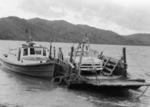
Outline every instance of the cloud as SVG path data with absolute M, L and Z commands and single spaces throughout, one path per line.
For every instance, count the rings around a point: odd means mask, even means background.
M 51 0 L 24 0 L 20 6 L 21 9 L 28 12 L 38 14 L 36 15 L 52 18 L 50 17 L 59 18 L 64 17 L 66 13 L 65 12 L 61 6 L 57 5 L 57 3 L 55 3 Z
M 107 29 L 108 28 L 117 32 L 122 33 L 120 32 L 126 33 L 131 32 L 129 33 L 136 32 L 146 32 L 150 31 L 150 3 L 148 0 L 144 0 L 147 2 L 145 2 L 142 0 L 91 0 L 43 0 L 24 0 L 19 7 L 19 8 L 25 12 L 30 12 L 28 13 L 36 14 L 40 17 L 43 17 L 49 19 L 64 19 L 73 23 L 82 23 L 98 27 L 103 29 Z
M 107 16 L 105 13 L 103 16 L 104 18 L 108 18 L 106 19 L 113 21 L 111 22 L 114 22 L 119 25 L 130 29 L 142 31 L 146 31 L 150 30 L 150 13 L 149 9 L 150 9 L 149 7 L 125 7 L 127 8 L 118 7 L 118 11 L 117 9 L 114 11 L 112 11 L 114 7 L 109 10 L 111 10 L 111 14 L 110 12 L 109 15 L 111 17 L 107 17 Z
M 35 17 L 35 13 L 29 13 L 25 11 L 21 11 L 23 10 L 19 8 L 20 4 L 25 0 L 12 0 L 14 1 L 6 0 L 0 0 L 0 17 L 1 17 L 16 16 L 26 18 L 30 18 Z

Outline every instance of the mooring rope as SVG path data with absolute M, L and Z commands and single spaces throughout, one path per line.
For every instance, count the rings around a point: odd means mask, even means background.
M 135 99 L 139 99 L 142 95 L 143 96 L 145 92 L 146 92 L 149 87 L 148 85 L 146 88 L 140 96 Z
M 146 71 L 142 68 L 144 67 L 141 67 L 137 60 L 134 58 L 133 57 L 131 53 L 129 52 L 128 52 L 131 57 L 136 63 L 140 70 L 142 70 L 144 72 Z M 135 99 L 139 99 L 142 95 L 143 96 L 145 92 L 146 92 L 149 87 L 148 85 L 146 88 L 140 96 Z M 132 64 L 132 66 L 133 66 L 133 65 Z M 134 65 L 134 67 L 135 67 L 135 66 Z

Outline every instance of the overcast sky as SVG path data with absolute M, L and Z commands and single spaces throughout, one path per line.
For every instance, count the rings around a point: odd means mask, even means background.
M 15 16 L 17 16 L 21 18 L 25 18 L 27 19 L 37 17 L 46 19 L 51 20 L 65 20 L 72 23 L 77 24 L 85 24 L 96 27 L 102 29 L 111 30 L 116 32 L 120 34 L 129 34 L 143 32 L 150 32 L 150 0 L 0 0 L 0 17 Z

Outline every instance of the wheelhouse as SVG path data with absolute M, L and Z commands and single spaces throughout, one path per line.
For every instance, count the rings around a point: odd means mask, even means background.
M 18 53 L 19 57 L 18 57 L 21 62 L 28 61 L 26 60 L 31 61 L 46 61 L 48 59 L 49 55 L 49 50 L 45 47 L 39 46 L 41 45 L 36 45 L 33 43 L 29 43 L 27 44 L 23 44 L 21 48 L 19 48 Z
M 25 48 L 21 48 L 21 55 L 22 57 L 33 56 L 43 56 L 48 57 L 48 49 L 43 47 L 27 47 Z

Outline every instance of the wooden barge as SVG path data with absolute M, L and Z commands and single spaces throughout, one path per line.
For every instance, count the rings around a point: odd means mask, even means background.
M 141 87 L 142 86 L 150 86 L 150 83 L 148 83 L 143 79 L 130 79 L 127 72 L 127 68 L 126 53 L 126 48 L 123 48 L 123 56 L 119 59 L 115 59 L 111 57 L 108 57 L 104 55 L 102 53 L 96 56 L 103 61 L 103 68 L 100 72 L 96 72 L 95 70 L 95 73 L 91 75 L 81 75 L 81 71 L 82 72 L 80 68 L 82 59 L 82 55 L 81 53 L 80 61 L 78 67 L 76 66 L 75 65 L 73 58 L 74 47 L 71 47 L 70 61 L 68 62 L 70 65 L 69 71 L 63 72 L 65 73 L 56 72 L 57 75 L 54 77 L 53 82 L 57 83 L 58 84 L 64 83 L 68 85 L 68 87 L 79 87 L 85 85 L 91 86 L 95 86 L 101 88 L 110 88 L 127 89 L 136 89 Z M 81 45 L 81 48 L 82 52 L 84 51 L 84 47 L 86 43 L 86 41 L 79 45 Z

